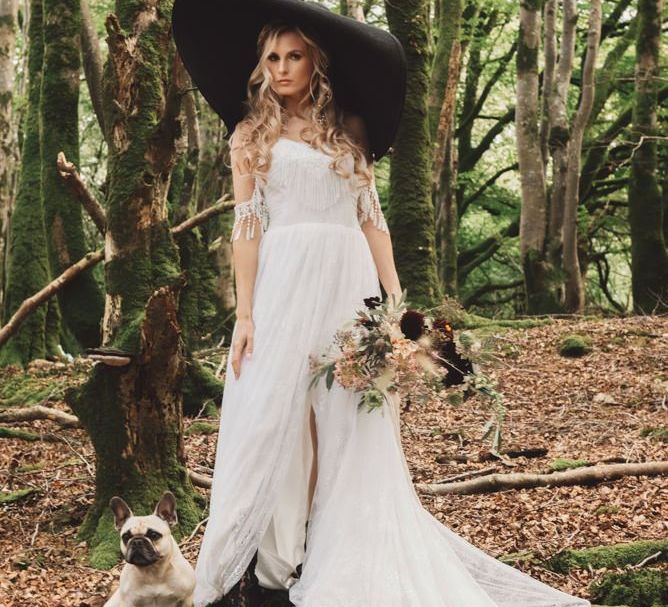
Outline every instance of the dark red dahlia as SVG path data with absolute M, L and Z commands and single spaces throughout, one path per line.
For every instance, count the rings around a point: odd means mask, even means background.
M 402 316 L 400 322 L 400 328 L 405 337 L 414 341 L 421 337 L 424 332 L 425 326 L 425 318 L 423 314 L 415 310 L 407 310 Z
M 381 301 L 380 297 L 376 296 L 371 296 L 373 297 L 364 298 L 364 303 L 368 309 L 374 309 L 380 306 L 381 305 Z

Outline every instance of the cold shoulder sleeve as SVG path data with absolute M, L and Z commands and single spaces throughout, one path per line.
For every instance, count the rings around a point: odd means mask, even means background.
M 250 199 L 246 201 L 236 203 L 234 210 L 235 217 L 231 235 L 230 242 L 239 238 L 245 226 L 245 239 L 253 239 L 257 223 L 263 232 L 267 230 L 269 218 L 268 211 L 261 188 L 256 178 L 254 188 Z
M 375 184 L 375 178 L 368 184 L 362 186 L 359 190 L 357 201 L 357 209 L 358 219 L 360 226 L 370 219 L 376 228 L 389 234 L 389 229 L 384 216 Z

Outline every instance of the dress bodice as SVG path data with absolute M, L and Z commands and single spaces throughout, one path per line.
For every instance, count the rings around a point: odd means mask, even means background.
M 265 185 L 256 179 L 251 199 L 235 204 L 235 220 L 231 240 L 238 238 L 243 232 L 247 238 L 253 238 L 255 227 L 259 222 L 263 231 L 275 227 L 309 223 L 333 224 L 359 230 L 361 225 L 370 219 L 379 230 L 389 232 L 381 208 L 375 183 L 362 184 L 353 171 L 354 160 L 352 154 L 345 157 L 342 167 L 349 176 L 341 176 L 330 167 L 334 157 L 303 142 L 281 136 L 272 146 L 272 158 Z M 246 230 L 241 229 L 245 224 Z
M 312 147 L 307 143 L 281 137 L 272 146 L 272 159 L 263 193 L 272 227 L 304 222 L 332 223 L 359 228 L 356 209 L 357 191 L 357 179 L 353 172 L 353 157 L 349 154 L 341 165 L 350 173 L 350 178 L 343 177 L 330 168 L 333 157 L 322 151 Z

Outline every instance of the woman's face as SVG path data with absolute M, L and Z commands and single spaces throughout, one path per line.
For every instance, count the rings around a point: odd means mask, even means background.
M 293 32 L 284 32 L 278 36 L 273 47 L 267 56 L 266 63 L 272 77 L 271 87 L 279 95 L 299 99 L 307 93 L 313 68 L 313 63 L 307 51 L 306 44 L 300 36 Z

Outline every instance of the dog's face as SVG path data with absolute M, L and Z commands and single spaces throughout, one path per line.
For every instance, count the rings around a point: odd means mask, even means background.
M 121 536 L 120 545 L 123 556 L 127 562 L 139 567 L 148 566 L 166 557 L 171 557 L 173 545 L 170 527 L 177 523 L 176 502 L 174 495 L 170 492 L 165 492 L 151 515 L 143 516 L 135 516 L 122 498 L 115 496 L 110 499 L 110 506 L 114 515 L 114 523 Z

